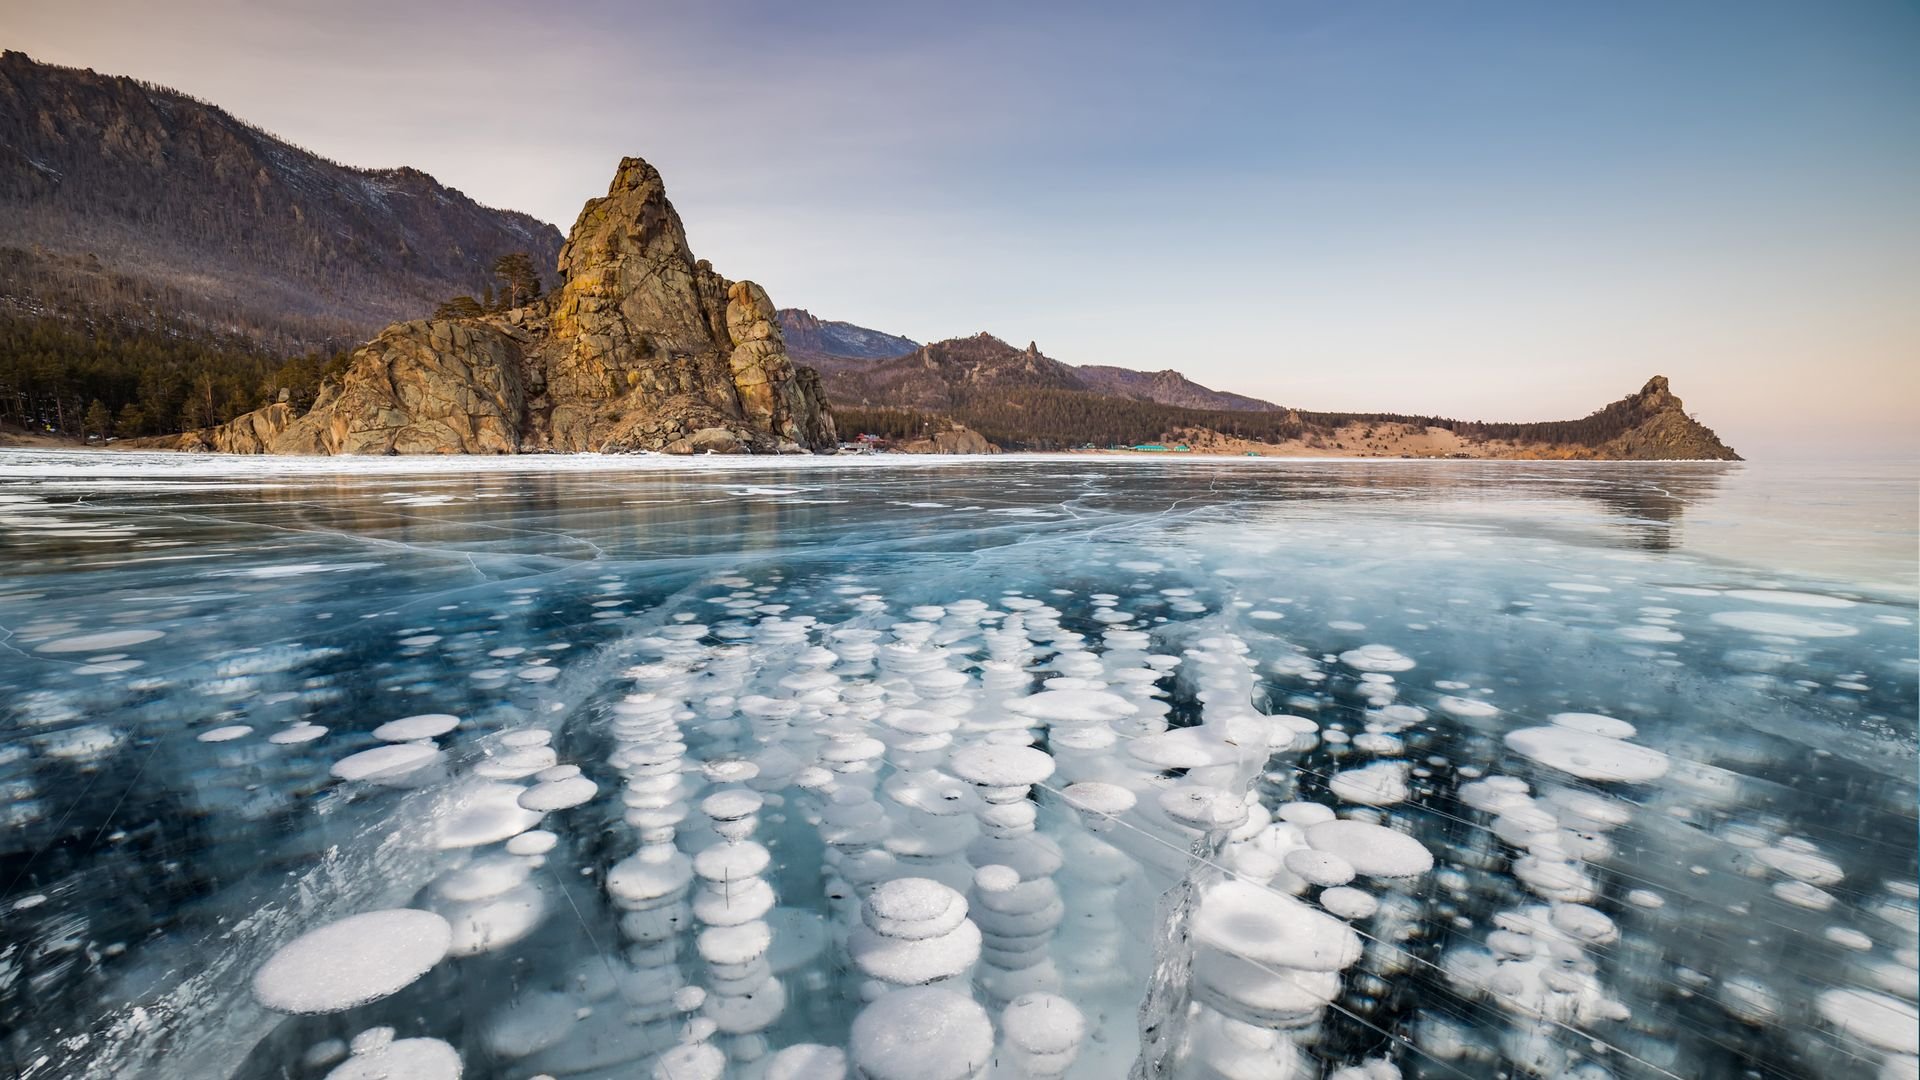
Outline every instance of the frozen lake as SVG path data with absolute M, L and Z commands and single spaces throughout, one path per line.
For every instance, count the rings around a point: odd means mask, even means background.
M 1856 466 L 1105 459 L 267 459 L 0 451 L 0 1066 L 21 1077 L 441 1078 L 632 1077 L 1110 1078 L 1915 1077 L 1920 888 L 1916 883 L 1916 485 L 1912 469 Z

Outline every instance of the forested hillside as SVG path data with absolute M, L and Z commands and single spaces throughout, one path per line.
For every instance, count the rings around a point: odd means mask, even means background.
M 141 410 L 140 433 L 175 431 L 301 379 L 277 373 L 289 359 L 350 348 L 396 319 L 424 317 L 449 296 L 490 291 L 496 261 L 517 251 L 550 276 L 562 238 L 556 228 L 521 213 L 489 209 L 415 169 L 352 169 L 304 151 L 185 94 L 133 79 L 44 64 L 11 50 L 0 55 L 0 315 L 5 321 L 0 367 L 0 418 L 38 430 L 77 432 L 74 402 L 83 415 L 96 397 L 117 417 L 131 404 Z M 168 381 L 213 385 L 210 395 L 161 392 Z

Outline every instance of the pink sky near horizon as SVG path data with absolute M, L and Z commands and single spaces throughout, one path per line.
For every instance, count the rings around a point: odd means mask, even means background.
M 351 165 L 419 167 L 489 205 L 517 207 L 565 227 L 628 153 L 660 166 L 696 251 L 729 275 L 761 281 L 778 303 L 925 341 L 985 330 L 1067 362 L 1177 369 L 1203 384 L 1309 409 L 1400 411 L 1508 421 L 1575 418 L 1664 374 L 1691 411 L 1747 457 L 1920 457 L 1920 125 L 1920 12 L 1890 4 L 1828 9 L 1765 3 L 1579 12 L 1494 3 L 1446 18 L 1413 4 L 1332 10 L 1293 4 L 1235 10 L 1232 36 L 1169 12 L 986 11 L 973 18 L 888 7 L 787 9 L 751 2 L 706 9 L 343 2 L 323 9 L 288 3 L 17 0 L 5 18 L 5 44 L 41 59 L 154 80 L 207 99 L 283 138 Z

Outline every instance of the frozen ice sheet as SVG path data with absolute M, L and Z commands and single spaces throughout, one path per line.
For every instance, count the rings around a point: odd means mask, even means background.
M 1896 471 L 1821 474 L 1760 466 L 1090 459 L 320 459 L 0 452 L 0 1023 L 11 1069 L 24 1077 L 630 1076 L 1109 1077 L 1839 1077 L 1912 1075 L 1920 915 L 1915 846 L 1914 482 Z

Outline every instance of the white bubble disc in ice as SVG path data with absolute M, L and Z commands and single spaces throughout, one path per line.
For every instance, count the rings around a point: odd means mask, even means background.
M 846 1052 L 841 1048 L 809 1043 L 790 1045 L 777 1052 L 767 1061 L 763 1080 L 846 1080 L 847 1074 Z
M 855 1068 L 864 1080 L 968 1080 L 989 1063 L 994 1047 L 994 1027 L 986 1011 L 967 996 L 946 989 L 919 987 L 888 992 L 862 1010 L 852 1024 L 848 1043 Z
M 350 916 L 308 932 L 281 947 L 256 973 L 252 985 L 254 996 L 268 1008 L 287 1013 L 333 1013 L 384 998 L 413 983 L 442 960 L 452 944 L 453 930 L 447 919 L 431 912 L 405 908 L 374 911 Z
M 461 1058 L 455 1048 L 443 1040 L 432 1038 L 392 1039 L 388 1038 L 361 1051 L 361 1040 L 355 1039 L 355 1052 L 345 1061 L 326 1074 L 325 1080 L 457 1080 L 463 1071 Z
M 1667 774 L 1669 758 L 1661 751 L 1567 726 L 1551 725 L 1519 729 L 1508 734 L 1504 741 L 1509 748 L 1535 762 L 1584 779 L 1638 783 L 1648 782 Z
M 1340 819 L 1312 825 L 1306 829 L 1306 838 L 1312 848 L 1339 856 L 1352 866 L 1357 873 L 1375 878 L 1399 878 L 1425 874 L 1434 864 L 1433 856 L 1420 842 L 1407 835 L 1382 826 L 1360 821 Z
M 1191 925 L 1195 939 L 1225 953 L 1271 965 L 1314 971 L 1340 971 L 1359 959 L 1362 949 L 1360 939 L 1347 925 L 1290 896 L 1239 880 L 1227 880 L 1212 887 L 1203 895 Z
M 332 776 L 347 781 L 364 781 L 397 786 L 412 783 L 422 771 L 441 761 L 442 753 L 429 743 L 398 743 L 384 745 L 350 755 L 334 763 L 330 770 Z
M 373 737 L 385 742 L 408 742 L 437 737 L 455 729 L 460 723 L 459 717 L 448 714 L 421 714 L 405 717 L 385 723 L 374 729 Z

